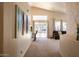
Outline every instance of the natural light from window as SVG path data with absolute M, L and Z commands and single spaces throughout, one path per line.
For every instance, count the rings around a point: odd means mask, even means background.
M 67 23 L 63 21 L 55 21 L 55 30 L 58 31 L 62 31 L 60 30 L 65 31 L 67 30 Z
M 61 22 L 59 21 L 55 21 L 55 29 L 56 31 L 60 31 L 61 27 L 59 26 L 61 26 Z
M 66 24 L 67 26 L 66 22 L 64 22 L 62 23 L 63 29 L 64 32 L 65 30 L 66 32 L 67 28 Z
M 33 18 L 33 20 L 47 20 L 47 16 L 43 15 L 34 15 Z

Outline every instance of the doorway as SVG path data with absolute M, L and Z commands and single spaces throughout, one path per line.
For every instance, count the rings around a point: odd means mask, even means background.
M 46 15 L 33 15 L 33 22 L 34 28 L 33 26 L 34 32 L 38 31 L 36 37 L 42 37 L 43 39 L 43 37 L 47 38 L 48 34 L 47 36 L 48 27 L 48 24 L 47 19 L 48 21 L 48 16 Z
M 34 31 L 38 31 L 38 32 L 36 36 L 37 37 L 43 37 L 47 38 L 47 22 L 40 22 L 36 21 L 38 22 L 34 22 Z

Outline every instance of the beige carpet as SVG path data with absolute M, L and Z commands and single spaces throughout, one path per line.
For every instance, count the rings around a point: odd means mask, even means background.
M 59 40 L 50 39 L 44 38 L 38 38 L 36 39 L 38 40 L 34 41 L 33 42 L 28 50 L 25 55 L 25 57 L 61 57 L 61 55 L 59 53 Z

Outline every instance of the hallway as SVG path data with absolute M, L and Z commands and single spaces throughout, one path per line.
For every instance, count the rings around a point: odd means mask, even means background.
M 7 55 L 11 57 L 42 57 L 70 57 L 79 56 L 79 3 L 73 2 L 68 3 L 66 2 L 1 2 L 0 5 L 0 56 L 4 56 Z M 39 37 L 36 41 L 33 41 L 32 37 L 36 37 L 34 36 Z M 56 39 L 61 39 L 59 40 L 54 40 Z M 48 38 L 44 38 L 45 37 L 49 37 Z M 52 39 L 48 39 L 50 38 L 54 38 Z M 44 37 L 43 38 L 39 38 L 42 37 Z
M 27 52 L 26 51 L 25 57 L 60 57 L 61 55 L 59 53 L 59 40 L 50 39 L 44 38 L 37 38 L 37 39 L 34 43 L 33 41 L 30 47 Z

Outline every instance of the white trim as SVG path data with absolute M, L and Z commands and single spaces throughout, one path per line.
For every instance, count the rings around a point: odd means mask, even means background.
M 29 48 L 32 42 L 32 39 L 30 44 L 29 42 L 29 45 L 27 49 L 26 47 L 26 49 L 22 55 L 20 56 L 23 57 L 24 57 L 25 54 Z
M 63 57 L 64 57 L 63 53 L 60 51 L 59 52 L 62 58 Z

